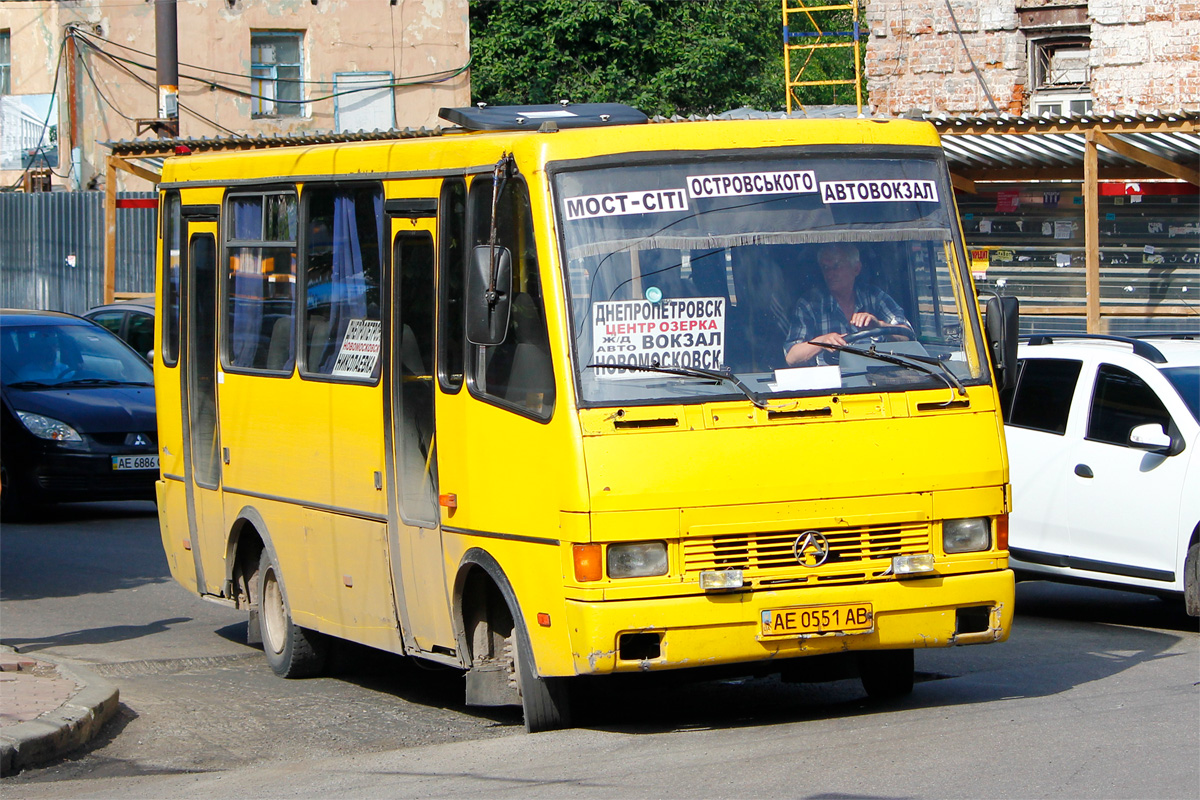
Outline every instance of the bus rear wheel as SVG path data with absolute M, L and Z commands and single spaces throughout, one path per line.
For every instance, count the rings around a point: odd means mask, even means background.
M 322 634 L 296 625 L 292 620 L 279 578 L 278 568 L 265 548 L 261 554 L 258 575 L 258 608 L 263 647 L 268 664 L 277 675 L 288 678 L 299 678 L 317 676 L 323 671 L 328 650 L 328 642 Z
M 880 701 L 896 699 L 911 694 L 914 684 L 914 651 L 910 649 L 894 650 L 866 651 L 858 653 L 858 662 L 860 678 L 864 689 L 870 699 Z

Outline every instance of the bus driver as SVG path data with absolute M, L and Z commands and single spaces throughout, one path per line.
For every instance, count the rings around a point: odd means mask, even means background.
M 845 335 L 865 329 L 890 326 L 912 328 L 898 303 L 882 290 L 868 285 L 856 286 L 856 280 L 862 268 L 858 247 L 848 243 L 829 243 L 819 249 L 817 259 L 825 286 L 814 286 L 811 291 L 800 297 L 793 312 L 791 326 L 784 346 L 786 363 L 792 367 L 813 365 L 820 353 L 828 352 L 820 343 L 846 345 Z

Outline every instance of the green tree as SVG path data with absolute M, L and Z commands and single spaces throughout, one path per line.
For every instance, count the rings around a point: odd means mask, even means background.
M 680 115 L 717 113 L 743 106 L 776 111 L 785 108 L 781 3 L 776 0 L 473 0 L 470 7 L 473 100 L 496 104 L 552 103 L 565 98 L 577 102 L 622 102 L 651 114 Z M 804 77 L 810 80 L 834 70 L 852 76 L 852 67 L 844 51 L 825 51 L 816 56 Z M 853 102 L 852 87 L 841 87 L 841 100 L 828 87 L 805 102 Z

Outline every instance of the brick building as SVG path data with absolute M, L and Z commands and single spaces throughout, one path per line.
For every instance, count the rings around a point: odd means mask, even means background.
M 1194 0 L 1087 0 L 866 0 L 865 24 L 868 31 L 866 66 L 870 110 L 893 116 L 917 112 L 959 114 L 1002 112 L 1031 115 L 1094 112 L 1134 114 L 1162 109 L 1200 111 L 1200 4 Z

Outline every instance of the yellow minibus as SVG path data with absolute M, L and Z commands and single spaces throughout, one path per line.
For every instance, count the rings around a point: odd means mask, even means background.
M 616 103 L 443 109 L 445 128 L 269 139 L 177 140 L 163 165 L 155 360 L 161 476 L 157 486 L 162 540 L 174 579 L 198 595 L 248 610 L 249 632 L 281 677 L 319 673 L 333 637 L 462 669 L 468 705 L 522 705 L 527 731 L 567 726 L 580 677 L 722 665 L 799 680 L 832 674 L 860 677 L 869 697 L 891 697 L 912 691 L 914 649 L 1003 641 L 1011 628 L 1014 586 L 1007 564 L 1008 471 L 997 394 L 1015 358 L 1015 308 L 994 300 L 980 316 L 943 154 L 932 125 L 906 120 L 655 121 Z

